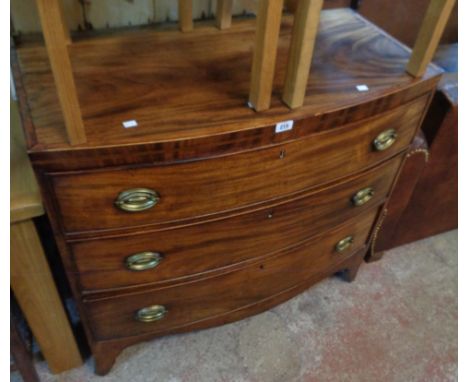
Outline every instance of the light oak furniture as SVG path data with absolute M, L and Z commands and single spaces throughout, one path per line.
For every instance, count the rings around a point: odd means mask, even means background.
M 43 214 L 44 212 L 38 187 L 24 147 L 24 140 L 18 119 L 18 113 L 15 102 L 11 102 L 10 113 L 12 117 L 10 149 L 11 154 L 10 201 L 10 284 L 17 300 L 38 343 L 51 371 L 57 373 L 82 365 L 82 360 L 61 301 L 57 291 L 41 244 L 32 219 Z M 14 343 L 20 341 L 15 336 Z M 16 331 L 12 326 L 13 335 Z
M 234 20 L 229 28 L 219 29 L 209 23 L 192 26 L 187 15 L 180 15 L 180 29 L 190 31 L 142 29 L 76 40 L 71 43 L 64 27 L 59 2 L 40 0 L 46 46 L 35 41 L 17 46 L 15 70 L 30 155 L 87 334 L 99 374 L 107 374 L 123 347 L 158 336 L 219 325 L 261 312 L 292 297 L 318 281 L 339 271 L 351 281 L 372 244 L 371 240 L 394 183 L 440 77 L 440 69 L 426 63 L 425 53 L 411 59 L 427 70 L 410 75 L 406 70 L 411 51 L 349 9 L 320 11 L 316 1 L 302 0 L 297 7 L 305 12 L 298 17 L 282 15 L 281 2 L 259 1 L 257 19 Z M 433 36 L 429 27 L 420 44 L 431 46 Z M 181 13 L 191 7 L 181 0 Z

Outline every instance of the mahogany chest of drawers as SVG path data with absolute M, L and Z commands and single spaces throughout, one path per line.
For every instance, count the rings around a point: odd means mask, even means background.
M 257 113 L 246 107 L 254 25 L 252 20 L 239 21 L 228 30 L 215 32 L 207 25 L 187 34 L 146 30 L 115 36 L 101 36 L 74 44 L 70 51 L 88 143 L 74 146 L 67 144 L 49 65 L 43 45 L 35 42 L 19 44 L 15 72 L 31 157 L 95 360 L 98 374 L 107 373 L 123 347 L 157 336 L 219 325 L 261 312 L 292 297 L 325 277 L 341 271 L 351 281 L 371 247 L 377 221 L 388 198 L 411 141 L 416 134 L 439 77 L 439 70 L 431 65 L 423 77 L 415 79 L 404 72 L 409 50 L 350 10 L 323 11 L 304 107 L 290 111 L 276 95 L 285 74 L 288 40 L 293 25 L 290 17 L 283 18 L 271 109 Z M 124 128 L 121 122 L 135 120 L 136 128 Z M 287 129 L 277 128 L 286 120 Z

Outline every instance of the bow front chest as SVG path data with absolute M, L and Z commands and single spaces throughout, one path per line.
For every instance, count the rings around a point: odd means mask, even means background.
M 322 279 L 339 272 L 352 281 L 364 257 L 372 250 L 372 241 L 402 162 L 421 122 L 439 76 L 439 70 L 431 65 L 423 76 L 415 79 L 404 71 L 411 51 L 350 10 L 323 10 L 303 107 L 290 110 L 279 98 L 285 76 L 289 41 L 294 21 L 288 16 L 283 17 L 279 39 L 271 108 L 259 113 L 246 106 L 256 20 L 241 20 L 222 32 L 208 25 L 187 33 L 146 29 L 99 36 L 74 43 L 69 50 L 87 141 L 73 146 L 68 143 L 47 53 L 42 43 L 25 41 L 16 48 L 15 74 L 30 155 L 91 348 L 96 360 L 97 373 L 107 373 L 122 348 L 157 336 L 215 326 L 256 314 L 287 300 Z

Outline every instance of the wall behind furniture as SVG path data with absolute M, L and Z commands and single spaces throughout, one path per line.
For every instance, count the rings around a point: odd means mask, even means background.
M 178 21 L 178 8 L 176 0 L 61 0 L 64 5 L 65 12 L 69 27 L 73 31 L 88 29 L 102 29 L 135 25 L 145 25 L 169 21 Z M 12 21 L 15 31 L 25 34 L 39 32 L 41 29 L 35 0 L 11 0 L 10 5 Z M 218 0 L 193 0 L 193 16 L 194 20 L 214 17 Z M 241 15 L 247 13 L 255 13 L 257 8 L 258 0 L 233 0 L 233 15 Z M 351 0 L 325 0 L 323 8 L 349 7 Z M 295 9 L 297 0 L 285 0 L 285 7 L 291 11 Z
M 150 24 L 167 21 L 174 21 L 178 19 L 177 1 L 173 0 L 62 0 L 64 5 L 65 12 L 69 27 L 72 31 L 87 29 L 101 29 L 124 26 Z M 35 0 L 11 0 L 10 6 L 13 25 L 16 32 L 27 33 L 37 32 L 41 29 Z M 193 0 L 193 19 L 201 19 L 214 16 L 217 0 Z M 233 14 L 237 15 L 254 11 L 258 0 L 233 0 Z

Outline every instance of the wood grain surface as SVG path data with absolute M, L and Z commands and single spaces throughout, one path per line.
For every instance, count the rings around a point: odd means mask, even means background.
M 271 148 L 207 160 L 185 163 L 172 166 L 144 167 L 110 171 L 86 172 L 68 175 L 59 174 L 51 178 L 64 229 L 68 232 L 81 232 L 179 221 L 199 216 L 205 216 L 246 206 L 285 196 L 332 181 L 364 169 L 401 151 L 409 144 L 419 124 L 427 100 L 423 98 L 411 104 L 357 125 L 350 125 L 305 139 Z M 161 198 L 159 203 L 151 209 L 134 213 L 124 212 L 115 207 L 114 202 L 121 191 L 142 187 L 157 191 Z M 387 151 L 376 151 L 372 144 L 377 135 L 388 128 L 394 128 L 399 136 L 396 141 Z
M 133 31 L 77 41 L 69 48 L 88 141 L 85 145 L 76 147 L 75 151 L 91 147 L 109 147 L 119 143 L 126 145 L 217 136 L 273 125 L 283 120 L 313 117 L 316 123 L 331 123 L 338 115 L 342 118 L 361 118 L 366 104 L 370 103 L 367 116 L 376 113 L 374 107 L 386 109 L 428 91 L 437 80 L 437 69 L 431 67 L 426 76 L 416 80 L 405 72 L 405 66 L 410 54 L 406 48 L 350 10 L 340 9 L 322 11 L 314 57 L 307 87 L 304 107 L 292 112 L 280 100 L 284 82 L 288 50 L 293 21 L 292 17 L 284 16 L 278 47 L 278 55 L 273 90 L 272 108 L 268 112 L 256 113 L 245 105 L 248 98 L 255 26 L 255 20 L 246 20 L 233 23 L 232 27 L 223 31 L 211 26 L 201 26 L 190 33 L 147 30 Z M 29 110 L 37 141 L 28 144 L 35 151 L 69 149 L 45 50 L 41 44 L 25 44 L 18 47 L 18 60 L 28 104 L 22 106 Z M 122 121 L 136 120 L 139 127 L 132 129 L 122 128 Z M 367 84 L 369 91 L 364 93 L 356 90 L 358 84 Z M 385 102 L 375 102 L 379 97 L 388 97 Z M 90 155 L 87 149 L 83 157 Z
M 166 333 L 171 334 L 203 329 L 225 324 L 265 311 L 287 300 L 309 288 L 313 284 L 334 273 L 344 271 L 344 277 L 347 281 L 346 273 L 356 274 L 360 265 L 361 265 L 366 248 L 361 248 L 352 255 L 344 258 L 332 267 L 319 271 L 318 269 L 305 281 L 262 300 L 231 312 L 227 315 L 219 315 L 199 321 L 193 322 L 188 326 L 181 326 L 176 329 L 172 329 Z M 149 340 L 155 337 L 155 333 L 149 333 L 141 335 L 105 341 L 91 341 L 96 363 L 96 374 L 103 375 L 108 374 L 114 363 L 117 356 L 123 349 L 136 343 Z
M 106 239 L 80 241 L 71 244 L 82 290 L 86 293 L 104 289 L 118 288 L 151 283 L 175 283 L 210 272 L 217 271 L 269 255 L 302 241 L 312 236 L 325 232 L 330 228 L 361 213 L 366 209 L 373 209 L 384 202 L 402 159 L 401 155 L 391 161 L 375 168 L 348 181 L 334 185 L 296 200 L 270 205 L 259 210 L 220 220 L 183 227 Z M 155 268 L 141 272 L 129 271 L 125 266 L 126 256 L 145 251 L 160 252 L 164 260 Z M 375 195 L 366 205 L 355 207 L 351 200 L 355 193 L 366 187 L 372 187 Z
M 152 28 L 95 34 L 75 41 L 70 52 L 88 143 L 72 147 L 67 144 L 46 52 L 40 42 L 24 41 L 14 52 L 13 72 L 17 81 L 31 157 L 41 183 L 42 192 L 89 341 L 95 357 L 97 373 L 108 373 L 117 354 L 126 346 L 154 336 L 204 328 L 237 320 L 264 310 L 298 293 L 321 279 L 344 269 L 347 280 L 353 280 L 369 245 L 369 241 L 408 146 L 417 131 L 441 71 L 430 65 L 424 76 L 415 79 L 404 71 L 410 50 L 355 13 L 344 9 L 322 12 L 303 108 L 291 111 L 281 100 L 294 18 L 282 17 L 270 110 L 258 113 L 247 107 L 256 21 L 236 18 L 229 29 L 219 30 L 213 22 L 199 23 L 191 33 L 181 33 L 175 25 L 163 31 Z M 154 208 L 133 214 L 118 210 L 113 203 L 120 192 L 137 186 L 157 190 L 162 198 Z M 147 273 L 128 274 L 121 267 L 126 256 L 146 250 L 163 252 L 162 264 Z M 165 304 L 170 312 L 162 321 L 146 325 L 134 321 L 135 310 L 151 304 Z M 375 188 L 375 198 L 364 207 L 350 207 L 350 197 L 370 180 Z M 397 140 L 387 151 L 378 152 L 372 148 L 375 137 L 391 127 L 397 131 Z M 346 235 L 355 235 L 352 247 L 343 254 L 334 253 L 335 244 Z M 276 123 L 292 119 L 293 129 L 277 134 Z M 122 121 L 137 120 L 136 128 L 123 128 Z M 367 85 L 367 91 L 359 91 L 357 85 Z
M 142 293 L 120 295 L 116 298 L 105 298 L 85 300 L 85 308 L 90 314 L 93 337 L 100 340 L 129 336 L 139 335 L 150 332 L 157 334 L 167 331 L 215 316 L 220 316 L 260 301 L 312 278 L 315 273 L 333 267 L 365 244 L 376 215 L 377 210 L 372 210 L 353 220 L 314 239 L 305 245 L 260 261 L 245 268 L 218 276 L 176 286 Z M 135 322 L 134 315 L 138 309 L 155 304 L 164 305 L 168 310 L 167 316 L 158 322 L 150 323 Z M 344 237 L 349 235 L 354 235 L 354 243 L 347 252 L 339 253 L 335 251 L 335 244 Z M 217 293 L 212 293 L 214 287 Z
M 349 109 L 342 109 L 336 110 L 326 115 L 319 115 L 294 121 L 294 128 L 280 134 L 276 133 L 276 125 L 271 125 L 260 128 L 236 131 L 225 134 L 207 136 L 199 138 L 153 143 L 144 143 L 136 145 L 122 145 L 109 148 L 102 148 L 43 151 L 34 151 L 29 153 L 36 168 L 42 172 L 49 172 L 91 169 L 106 167 L 130 165 L 140 165 L 169 164 L 241 152 L 260 147 L 269 147 L 288 142 L 317 133 L 339 128 L 343 125 L 354 123 L 357 127 L 360 121 L 390 110 L 402 104 L 413 101 L 423 93 L 428 102 L 432 96 L 432 90 L 435 85 L 435 80 L 431 79 L 399 92 L 358 105 Z M 34 131 L 29 135 L 34 136 Z

